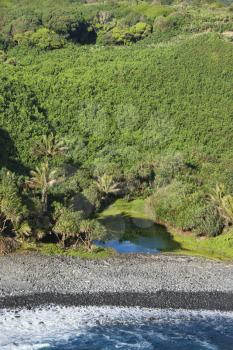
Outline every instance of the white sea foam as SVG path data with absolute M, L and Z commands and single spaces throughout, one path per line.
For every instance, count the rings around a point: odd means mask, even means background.
M 167 310 L 132 308 L 102 307 L 66 307 L 50 306 L 52 307 L 32 310 L 25 309 L 16 311 L 8 310 L 0 310 L 0 350 L 33 350 L 44 349 L 54 342 L 60 341 L 65 343 L 74 337 L 87 332 L 89 328 L 100 325 L 119 324 L 142 324 L 148 321 L 152 321 L 158 324 L 163 323 L 175 323 L 178 325 L 180 322 L 192 320 L 196 317 L 202 320 L 207 320 L 216 324 L 221 328 L 221 319 L 223 318 L 232 324 L 233 320 L 233 312 L 203 311 Z M 146 339 L 140 339 L 140 334 L 138 334 L 138 348 L 134 345 L 134 349 L 150 349 L 149 343 L 146 346 Z M 164 340 L 165 335 L 158 332 L 157 337 Z M 216 347 L 206 344 L 206 349 L 214 349 Z

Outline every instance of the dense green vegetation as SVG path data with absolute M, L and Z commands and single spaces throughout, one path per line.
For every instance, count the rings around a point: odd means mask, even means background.
M 0 189 L 1 235 L 8 235 L 14 232 L 21 240 L 45 242 L 60 242 L 61 247 L 84 245 L 89 252 L 92 248 L 91 240 L 108 236 L 106 229 L 95 217 L 102 209 L 120 196 L 128 200 L 140 197 L 147 198 L 146 205 L 154 220 L 200 236 L 226 236 L 233 222 L 233 166 L 232 162 L 233 132 L 232 115 L 233 48 L 232 44 L 233 18 L 232 6 L 228 4 L 198 1 L 190 3 L 168 1 L 157 4 L 146 1 L 115 1 L 88 3 L 81 1 L 29 1 L 0 0 L 0 148 Z

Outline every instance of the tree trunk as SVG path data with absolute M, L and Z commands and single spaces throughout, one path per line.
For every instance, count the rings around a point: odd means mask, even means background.
M 42 209 L 43 213 L 46 213 L 47 212 L 48 200 L 48 195 L 47 190 L 42 190 Z
M 89 233 L 86 233 L 86 244 L 88 252 L 91 252 L 92 249 L 91 244 L 91 238 Z

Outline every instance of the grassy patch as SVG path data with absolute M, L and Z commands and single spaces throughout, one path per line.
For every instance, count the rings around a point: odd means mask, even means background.
M 136 13 L 143 15 L 149 18 L 153 19 L 159 16 L 166 16 L 175 10 L 172 7 L 159 5 L 147 4 L 144 3 L 136 6 L 132 6 L 132 10 Z
M 151 219 L 149 214 L 145 212 L 144 204 L 144 200 L 142 199 L 137 199 L 133 201 L 127 201 L 123 199 L 118 199 L 115 203 L 110 206 L 99 215 L 100 218 L 104 218 L 108 216 L 114 216 L 119 215 L 123 213 L 132 217 L 148 219 Z
M 201 239 L 191 234 L 186 234 L 178 231 L 173 228 L 167 228 L 167 230 L 161 230 L 159 234 L 166 235 L 164 239 L 167 243 L 167 247 L 160 250 L 171 253 L 179 254 L 203 256 L 210 258 L 226 260 L 233 259 L 233 231 L 221 235 L 217 237 Z M 152 220 L 149 213 L 146 212 L 143 199 L 138 199 L 130 202 L 120 199 L 101 213 L 100 218 L 103 219 L 116 216 L 123 215 L 131 218 Z M 145 234 L 146 232 L 151 235 L 156 235 L 158 228 L 155 226 L 147 229 L 140 230 Z M 134 233 L 131 227 L 131 235 L 133 236 Z
M 52 244 L 46 243 L 42 244 L 28 243 L 24 242 L 19 251 L 19 252 L 32 251 L 40 253 L 47 256 L 58 255 L 77 257 L 85 259 L 103 259 L 112 256 L 115 252 L 111 249 L 104 248 L 98 247 L 94 247 L 92 251 L 90 252 L 86 251 L 84 248 L 80 247 L 75 249 L 73 248 L 67 249 L 63 249 L 57 245 L 56 244 Z
M 233 231 L 225 234 L 223 234 L 217 237 L 211 238 L 199 239 L 192 235 L 186 235 L 178 232 L 171 228 L 171 233 L 174 240 L 180 244 L 181 248 L 174 251 L 174 253 L 181 254 L 192 255 L 205 256 L 210 258 L 214 258 L 224 260 L 233 260 Z

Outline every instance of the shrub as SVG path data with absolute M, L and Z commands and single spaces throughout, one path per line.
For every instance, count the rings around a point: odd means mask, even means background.
M 94 212 L 95 208 L 95 207 L 88 199 L 84 194 L 85 193 L 76 193 L 70 202 L 72 209 L 74 209 L 76 211 L 82 211 L 85 218 L 87 218 Z
M 232 224 L 233 222 L 233 196 L 230 194 L 226 194 L 226 190 L 224 185 L 222 184 L 217 184 L 216 187 L 210 196 L 210 199 L 214 206 L 215 205 L 218 210 L 219 214 L 224 220 L 226 225 Z
M 64 36 L 66 38 L 82 44 L 95 42 L 96 38 L 95 32 L 91 26 L 83 17 L 79 12 L 75 11 L 67 11 L 58 9 L 51 12 L 47 15 L 43 17 L 43 24 L 48 28 L 53 31 L 54 31 L 60 35 Z
M 22 200 L 20 196 L 19 191 L 17 184 L 17 180 L 14 174 L 10 172 L 3 169 L 0 175 L 0 203 L 1 233 L 12 229 L 16 232 L 24 218 L 28 216 L 28 212 L 26 208 L 22 203 Z
M 174 183 L 172 185 L 168 185 L 160 188 L 152 195 L 148 201 L 150 207 L 153 208 L 156 221 L 165 223 L 168 222 L 172 224 L 177 223 L 177 216 L 182 206 L 182 199 L 183 201 L 182 194 L 180 188 L 180 184 Z
M 220 9 L 224 7 L 225 6 L 222 2 L 218 1 L 216 1 L 210 4 L 210 8 L 215 9 Z
M 131 26 L 131 30 L 133 34 L 134 35 L 133 40 L 134 41 L 142 40 L 143 39 L 151 33 L 152 29 L 150 25 L 142 22 L 140 22 L 138 23 L 132 27 Z
M 168 185 L 170 183 L 175 179 L 181 179 L 182 177 L 186 177 L 190 175 L 192 175 L 193 170 L 193 166 L 189 164 L 185 161 L 184 157 L 181 153 L 177 153 L 173 155 L 168 155 L 161 158 L 154 163 L 155 181 L 156 185 L 159 187 Z
M 114 43 L 117 44 L 127 44 L 133 41 L 133 37 L 134 37 L 133 33 L 131 32 L 129 28 L 126 28 L 114 27 L 111 33 L 113 40 Z
M 0 50 L 3 50 L 7 49 L 7 48 L 9 45 L 11 41 L 10 38 L 5 36 L 0 33 Z
M 20 246 L 20 243 L 14 239 L 13 238 L 5 237 L 0 237 L 0 255 L 4 255 L 15 252 Z
M 78 240 L 79 236 L 80 228 L 80 224 L 83 218 L 83 213 L 78 211 L 73 211 L 70 209 L 63 207 L 64 208 L 59 208 L 58 212 L 55 214 L 57 217 L 55 225 L 53 226 L 53 230 L 61 240 L 62 246 L 65 247 L 67 241 L 70 239 L 73 241 Z
M 56 222 L 53 228 L 53 230 L 61 240 L 62 246 L 64 247 L 67 245 L 74 244 L 72 245 L 76 246 L 81 243 L 89 250 L 91 250 L 91 244 L 92 240 L 97 239 L 103 239 L 106 235 L 106 231 L 104 227 L 96 220 L 84 219 L 84 214 L 80 211 L 74 211 L 70 209 L 62 207 L 57 208 L 57 213 L 55 213 L 56 218 Z
M 0 50 L 0 62 L 5 62 L 7 59 L 7 54 L 2 50 Z
M 29 32 L 29 31 L 22 34 L 15 34 L 14 39 L 18 44 L 30 47 L 36 47 L 43 50 L 48 50 L 57 49 L 63 47 L 66 41 L 57 34 L 55 32 L 45 28 L 41 28 L 34 32 Z
M 224 226 L 224 221 L 222 217 L 220 216 L 218 211 L 216 207 L 212 205 L 206 205 L 197 217 L 195 221 L 195 229 L 194 231 L 199 235 L 204 235 L 212 237 L 219 235 L 222 231 Z
M 17 65 L 17 61 L 16 58 L 12 57 L 10 57 L 6 59 L 5 63 L 11 65 L 16 66 Z
M 46 133 L 47 126 L 51 124 L 60 138 L 65 136 L 81 146 L 71 152 L 70 161 L 88 167 L 94 163 L 114 162 L 117 168 L 126 171 L 146 158 L 154 159 L 159 154 L 163 156 L 175 149 L 187 154 L 195 148 L 206 157 L 211 154 L 213 158 L 226 159 L 233 142 L 230 138 L 224 139 L 231 124 L 229 113 L 232 101 L 227 93 L 231 78 L 231 65 L 232 51 L 230 45 L 210 34 L 206 34 L 185 40 L 176 45 L 153 50 L 149 47 L 136 47 L 132 50 L 120 48 L 109 50 L 105 48 L 78 48 L 69 46 L 62 50 L 39 54 L 31 49 L 29 53 L 23 50 L 18 52 L 16 58 L 21 59 L 20 55 L 24 56 L 25 65 L 11 72 L 9 68 L 0 71 L 0 93 L 4 101 L 1 105 L 1 124 L 10 135 L 18 151 L 17 157 L 24 165 L 32 167 L 32 159 L 30 149 L 34 138 Z M 119 106 L 123 104 L 124 99 L 134 106 L 130 120 L 126 112 L 119 126 L 117 121 L 120 113 Z M 200 95 L 203 112 L 199 111 L 197 102 Z M 208 128 L 211 115 L 213 115 L 210 132 Z M 221 112 L 223 122 L 222 124 L 217 116 Z M 91 108 L 87 107 L 86 100 L 91 101 Z M 183 94 L 185 84 L 188 94 Z M 160 85 L 160 81 L 164 81 L 164 89 Z M 212 61 L 211 70 L 207 69 Z M 189 69 L 189 78 L 185 72 Z M 41 79 L 42 75 L 46 75 L 46 79 Z M 193 119 L 194 108 L 197 111 Z M 225 146 L 228 141 L 229 148 Z M 134 113 L 137 123 L 133 118 Z M 182 103 L 182 109 L 178 108 Z M 21 69 L 24 74 L 20 74 Z
M 221 233 L 224 226 L 224 222 L 217 209 L 216 205 L 209 203 L 204 193 L 190 184 L 174 181 L 166 186 L 158 189 L 147 201 L 147 209 L 152 213 L 154 213 L 155 218 L 157 221 L 171 224 L 185 231 L 190 230 L 194 231 L 197 235 L 215 236 Z
M 156 17 L 164 15 L 165 16 L 169 14 L 172 10 L 172 8 L 167 6 L 163 6 L 159 4 L 147 4 L 144 2 L 142 2 L 142 3 L 134 7 L 134 11 L 137 13 L 141 13 L 140 14 L 152 19 L 156 18 Z
M 172 13 L 167 17 L 161 16 L 157 17 L 154 22 L 154 26 L 153 26 L 155 30 L 158 29 L 162 31 L 173 30 L 175 30 L 182 27 L 185 23 L 187 20 L 188 16 L 186 13 L 185 15 L 181 13 L 177 12 Z
M 19 33 L 24 33 L 30 31 L 34 32 L 36 30 L 41 26 L 41 19 L 33 13 L 29 13 L 18 17 L 17 19 L 13 20 L 10 24 L 10 32 L 12 36 L 14 36 Z
M 91 246 L 92 241 L 98 239 L 98 240 L 102 240 L 106 238 L 106 236 L 107 232 L 105 228 L 101 223 L 96 220 L 82 220 L 80 224 L 80 236 L 82 240 L 88 251 L 90 251 L 92 248 L 92 244 Z
M 138 22 L 138 23 L 134 25 L 131 27 L 121 28 L 123 27 L 114 27 L 112 31 L 112 37 L 116 44 L 128 44 L 134 42 L 135 42 L 144 38 L 151 33 L 151 27 L 150 25 L 143 22 Z
M 166 17 L 160 16 L 157 18 L 156 19 L 154 23 L 154 29 L 158 29 L 162 31 L 164 31 L 168 30 L 170 26 L 169 21 Z
M 113 18 L 113 16 L 111 12 L 109 11 L 105 11 L 101 10 L 103 11 L 99 11 L 96 16 L 95 19 L 96 22 L 103 26 L 104 25 L 105 25 L 110 22 Z
M 141 19 L 145 20 L 145 17 L 138 14 L 133 13 L 135 12 L 130 12 L 129 14 L 124 17 L 120 20 L 120 24 L 125 27 L 130 27 L 135 25 L 139 22 L 143 20 Z
M 23 240 L 28 238 L 31 237 L 32 233 L 32 228 L 29 222 L 30 221 L 25 220 L 23 221 L 22 221 L 17 229 L 17 236 L 22 239 L 23 239 Z
M 101 202 L 101 197 L 99 192 L 95 185 L 96 184 L 92 184 L 91 186 L 85 189 L 84 188 L 83 194 L 85 197 L 93 207 L 93 209 L 98 210 L 100 208 Z

